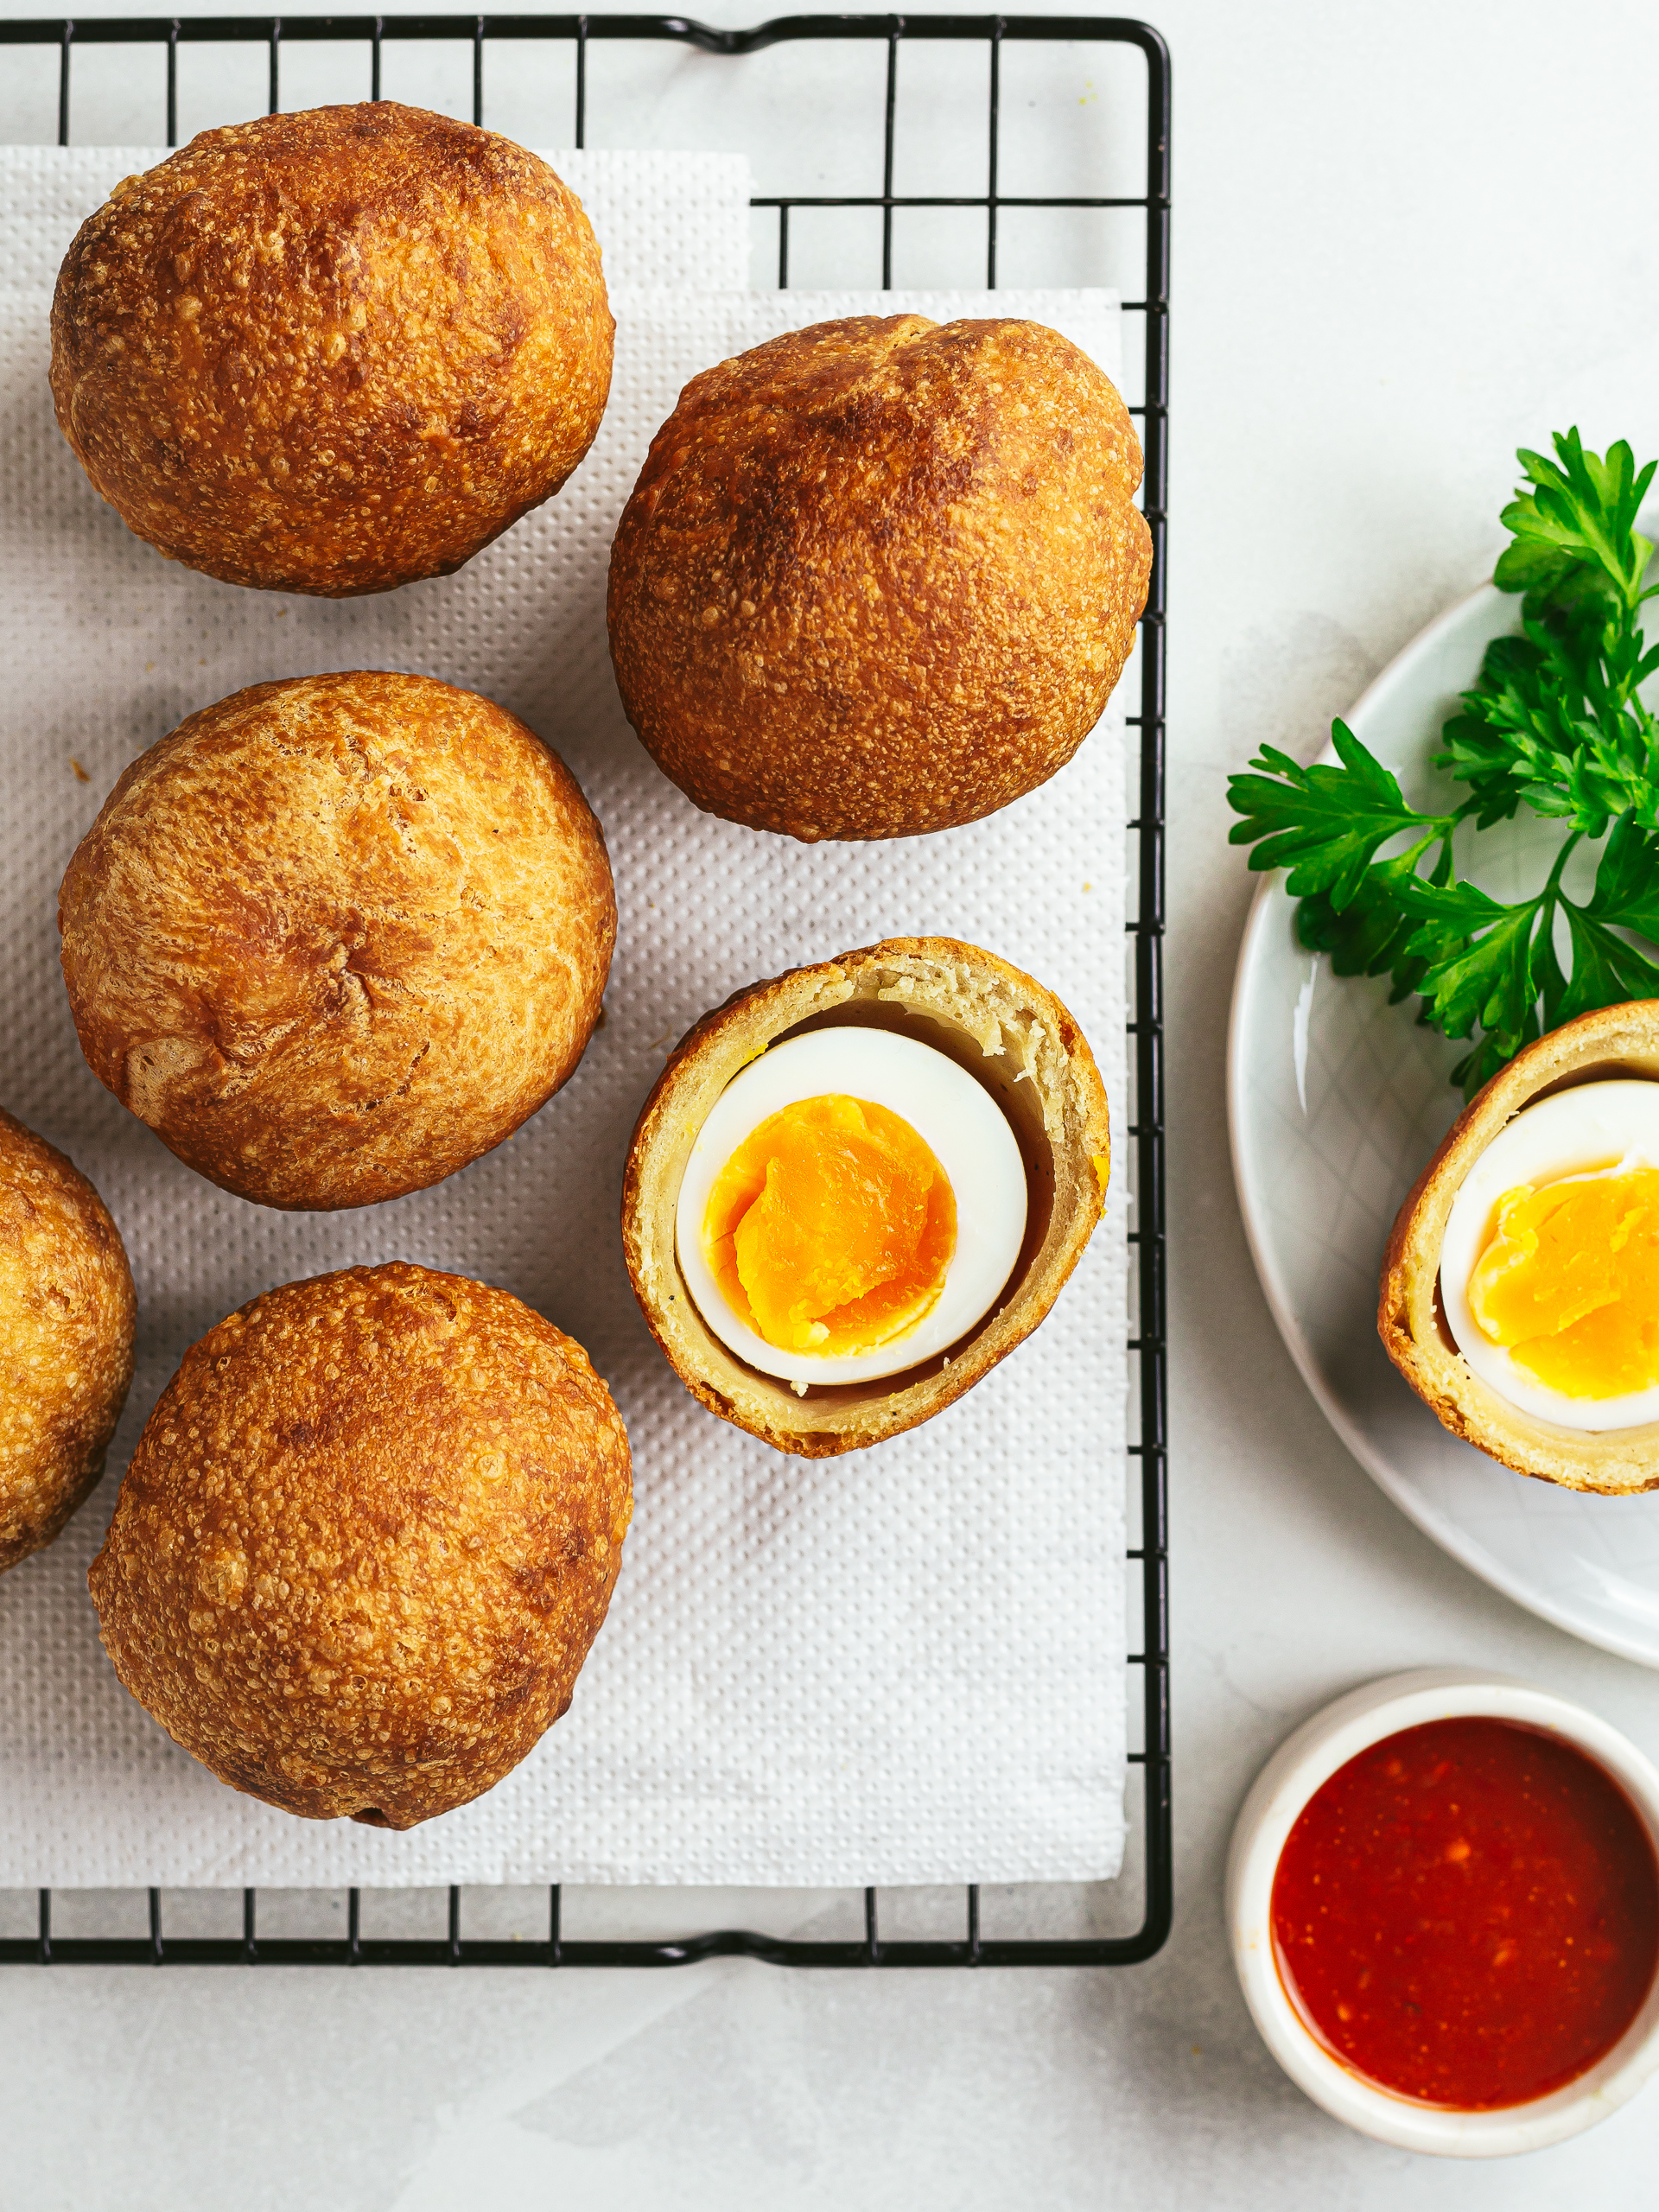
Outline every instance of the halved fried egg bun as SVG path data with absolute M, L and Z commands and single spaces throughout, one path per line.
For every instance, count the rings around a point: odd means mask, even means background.
M 995 955 L 951 939 L 897 939 L 749 987 L 690 1032 L 645 1103 L 630 1151 L 622 1210 L 625 1250 L 640 1307 L 677 1374 L 705 1406 L 779 1449 L 828 1457 L 902 1432 L 950 1403 L 1027 1336 L 1048 1312 L 1101 1215 L 1109 1157 L 1106 1097 L 1089 1046 L 1058 999 Z
M 1572 1488 L 1618 1495 L 1659 1486 L 1659 1001 L 1637 1001 L 1587 1014 L 1530 1046 L 1487 1084 L 1454 1125 L 1398 1215 L 1382 1270 L 1378 1329 L 1389 1357 L 1446 1427 L 1506 1466 Z

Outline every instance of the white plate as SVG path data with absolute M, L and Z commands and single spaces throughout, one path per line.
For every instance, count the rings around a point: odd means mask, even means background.
M 1394 1502 L 1449 1554 L 1522 1605 L 1584 1639 L 1644 1664 L 1659 1668 L 1659 1494 L 1617 1500 L 1586 1496 L 1514 1474 L 1446 1433 L 1392 1369 L 1375 1330 L 1378 1270 L 1395 1211 L 1461 1104 L 1446 1076 L 1464 1049 L 1416 1025 L 1413 1001 L 1389 1007 L 1387 979 L 1338 978 L 1295 942 L 1293 902 L 1279 874 L 1264 878 L 1244 934 L 1235 984 L 1229 1046 L 1229 1108 L 1235 1179 L 1255 1266 L 1279 1328 L 1309 1388 L 1343 1441 Z M 1486 585 L 1429 626 L 1376 681 L 1346 719 L 1357 735 L 1399 776 L 1409 800 L 1426 794 L 1442 722 L 1477 674 L 1487 640 L 1518 626 L 1518 601 Z M 1535 887 L 1560 832 L 1536 823 L 1491 831 L 1479 842 L 1503 855 L 1482 878 L 1497 896 Z

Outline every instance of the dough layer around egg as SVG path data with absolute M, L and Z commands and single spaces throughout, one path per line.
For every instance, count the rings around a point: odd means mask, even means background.
M 175 1740 L 225 1783 L 292 1815 L 403 1830 L 474 1800 L 512 1770 L 569 1707 L 579 1671 L 606 1617 L 632 1512 L 632 1459 L 620 1414 L 582 1347 L 505 1289 L 396 1261 L 280 1285 L 247 1303 L 191 1347 L 151 1413 L 123 1482 L 107 1538 L 87 1574 L 101 1640 L 122 1684 Z
M 136 1306 L 133 1281 L 119 1231 L 95 1189 L 64 1154 L 0 1109 L 0 1574 L 53 1541 L 99 1482 L 132 1376 Z
M 896 938 L 751 985 L 696 1024 L 676 1050 L 642 1109 L 630 1147 L 621 1207 L 624 1250 L 634 1292 L 653 1334 L 685 1386 L 711 1411 L 784 1452 L 817 1459 L 864 1447 L 914 1427 L 955 1401 L 1027 1337 L 1048 1313 L 1101 1217 L 1109 1159 L 1107 1096 L 1088 1044 L 1064 1005 L 1033 979 L 984 950 L 948 938 Z M 886 1027 L 943 1050 L 988 1085 L 1010 1123 L 1026 1166 L 1028 1214 L 1025 1241 L 1004 1300 L 951 1350 L 901 1374 L 847 1385 L 813 1386 L 804 1398 L 738 1359 L 703 1323 L 679 1269 L 674 1240 L 680 1185 L 692 1147 L 710 1109 L 744 1066 L 787 1036 L 839 1025 Z
M 1408 1382 L 1447 1429 L 1512 1470 L 1568 1488 L 1606 1495 L 1629 1495 L 1659 1487 L 1659 1424 L 1599 1432 L 1573 1430 L 1521 1411 L 1476 1372 L 1455 1346 L 1440 1309 L 1439 1279 L 1443 1240 L 1458 1192 L 1487 1148 L 1517 1114 L 1545 1096 L 1579 1084 L 1616 1078 L 1659 1080 L 1659 1001 L 1630 1002 L 1586 1014 L 1528 1046 L 1482 1090 L 1452 1126 L 1399 1211 L 1385 1255 L 1380 1281 L 1378 1331 L 1386 1352 Z
M 61 965 L 81 1049 L 98 1078 L 192 1169 L 245 1199 L 283 1210 L 319 1211 L 373 1205 L 439 1182 L 502 1142 L 569 1079 L 599 1018 L 615 934 L 614 891 L 601 829 L 564 764 L 517 717 L 485 697 L 424 677 L 357 670 L 253 685 L 199 711 L 129 765 L 71 859 L 59 894 Z
M 806 842 L 912 836 L 978 820 L 1030 792 L 1065 766 L 1098 721 L 1129 654 L 1151 576 L 1152 537 L 1133 499 L 1142 476 L 1141 449 L 1121 396 L 1094 361 L 1054 329 L 1003 317 L 939 324 L 910 315 L 836 320 L 785 334 L 692 378 L 656 437 L 617 527 L 609 571 L 607 618 L 613 669 L 627 718 L 661 769 L 705 812 Z
M 93 486 L 132 531 L 168 558 L 238 586 L 341 598 L 452 573 L 565 482 L 593 443 L 610 391 L 613 331 L 596 238 L 577 197 L 543 161 L 512 142 L 447 116 L 378 100 L 269 115 L 200 134 L 149 171 L 124 180 L 82 226 L 62 262 L 52 308 L 50 381 L 59 425 Z

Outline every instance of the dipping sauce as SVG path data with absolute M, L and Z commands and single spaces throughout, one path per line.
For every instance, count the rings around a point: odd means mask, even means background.
M 1659 1963 L 1659 1868 L 1643 1823 L 1623 1791 L 1600 1766 L 1560 1738 L 1504 1721 L 1476 1716 L 1433 1723 L 1395 1734 L 1357 1756 L 1323 1784 L 1301 1813 L 1278 1860 L 1270 1918 L 1280 1977 L 1306 2024 L 1334 2056 L 1382 2089 L 1434 2106 L 1473 2111 L 1523 2104 L 1575 2080 L 1614 2046 L 1641 2010 Z

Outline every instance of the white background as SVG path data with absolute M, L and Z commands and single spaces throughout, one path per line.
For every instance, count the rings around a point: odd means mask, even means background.
M 0 2196 L 20 2206 L 401 2208 L 558 2206 L 1309 2208 L 1649 2206 L 1659 2155 L 1659 2091 L 1573 2145 L 1491 2169 L 1422 2162 L 1346 2135 L 1280 2079 L 1245 2018 L 1223 1945 L 1218 1884 L 1228 1827 L 1251 1775 L 1284 1732 L 1332 1695 L 1380 1672 L 1428 1662 L 1490 1662 L 1577 1695 L 1659 1753 L 1659 1680 L 1538 1624 L 1446 1561 L 1388 1505 L 1326 1432 L 1276 1340 L 1246 1257 L 1227 1170 L 1220 1044 L 1249 880 L 1225 838 L 1223 778 L 1265 738 L 1306 754 L 1378 666 L 1491 566 L 1514 448 L 1576 420 L 1594 445 L 1622 434 L 1659 451 L 1659 257 L 1652 219 L 1659 23 L 1648 6 L 1397 0 L 1385 10 L 1310 1 L 1164 0 L 1156 16 L 1175 53 L 1174 386 L 1171 606 L 1173 1469 L 1178 1916 L 1160 1959 L 1132 1972 L 874 1977 L 791 1974 L 741 1964 L 656 1975 L 0 1973 Z M 829 48 L 817 62 L 826 89 L 859 55 Z

